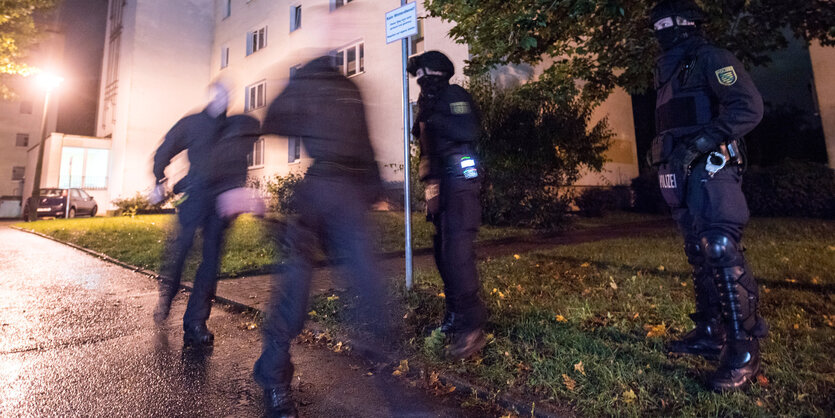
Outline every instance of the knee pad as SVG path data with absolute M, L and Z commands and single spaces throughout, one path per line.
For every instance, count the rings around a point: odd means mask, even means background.
M 705 258 L 706 263 L 712 267 L 726 267 L 739 266 L 743 264 L 744 260 L 738 244 L 733 238 L 722 232 L 712 232 L 702 236 L 700 242 L 701 250 Z

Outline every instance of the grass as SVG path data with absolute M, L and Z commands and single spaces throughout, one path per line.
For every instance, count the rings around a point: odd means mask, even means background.
M 158 272 L 166 240 L 176 227 L 175 215 L 140 215 L 133 217 L 86 218 L 43 220 L 15 225 L 31 230 L 102 253 L 129 264 Z M 253 217 L 242 216 L 233 223 L 227 234 L 221 264 L 221 276 L 233 277 L 266 268 L 272 263 L 281 263 L 284 257 L 274 244 L 263 223 Z M 372 219 L 377 228 L 377 242 L 379 250 L 385 252 L 404 250 L 405 235 L 402 214 L 382 212 L 372 213 Z M 421 215 L 412 215 L 413 245 L 415 249 L 431 247 L 433 228 Z M 486 240 L 531 234 L 529 230 L 518 228 L 500 228 L 487 226 L 481 229 L 478 240 Z M 188 281 L 192 279 L 200 261 L 201 240 L 198 234 L 195 244 L 187 261 L 183 278 Z
M 771 325 L 771 333 L 763 340 L 764 380 L 746 393 L 722 395 L 707 391 L 702 383 L 714 365 L 694 357 L 668 357 L 663 345 L 693 326 L 687 315 L 694 310 L 691 281 L 678 234 L 672 229 L 652 235 L 600 241 L 504 257 L 480 263 L 479 270 L 491 316 L 489 342 L 480 359 L 449 364 L 438 357 L 435 338 L 420 338 L 436 325 L 443 308 L 440 279 L 434 271 L 418 271 L 416 291 L 406 297 L 413 353 L 436 367 L 465 376 L 496 389 L 521 392 L 547 402 L 572 405 L 580 415 L 771 416 L 823 416 L 835 410 L 835 295 L 835 222 L 798 219 L 754 219 L 746 239 L 748 257 L 761 286 L 761 313 Z

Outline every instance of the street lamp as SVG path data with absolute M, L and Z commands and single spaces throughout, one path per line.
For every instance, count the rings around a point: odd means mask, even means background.
M 35 171 L 33 179 L 33 186 L 31 198 L 29 204 L 29 220 L 37 220 L 37 210 L 39 205 L 40 195 L 40 184 L 41 180 L 45 141 L 47 133 L 47 117 L 51 92 L 63 82 L 63 78 L 59 76 L 45 72 L 40 72 L 36 77 L 36 85 L 45 91 L 45 95 L 42 119 L 41 124 L 41 135 Z

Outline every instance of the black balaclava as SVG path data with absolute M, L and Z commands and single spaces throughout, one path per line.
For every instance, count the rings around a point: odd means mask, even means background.
M 428 51 L 428 52 L 410 59 L 408 65 L 407 70 L 412 76 L 416 76 L 418 70 L 422 69 L 424 73 L 428 70 L 442 73 L 442 75 L 433 75 L 425 74 L 417 79 L 417 82 L 421 88 L 421 92 L 418 99 L 418 110 L 417 121 L 424 121 L 429 117 L 441 93 L 449 84 L 450 79 L 455 72 L 453 63 L 442 53 L 438 51 Z M 419 125 L 415 123 L 415 128 Z
M 690 38 L 701 35 L 700 23 L 705 20 L 705 16 L 703 12 L 696 3 L 691 0 L 663 0 L 654 7 L 651 12 L 651 23 L 654 25 L 657 21 L 668 17 L 672 19 L 673 26 L 660 30 L 654 30 L 655 36 L 661 46 L 662 50 L 667 51 Z M 695 23 L 694 25 L 679 25 L 675 17 L 680 17 Z

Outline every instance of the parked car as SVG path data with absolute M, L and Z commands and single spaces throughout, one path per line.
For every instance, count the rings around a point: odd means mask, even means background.
M 95 216 L 98 210 L 96 200 L 82 189 L 74 188 L 69 189 L 51 188 L 44 188 L 40 190 L 40 201 L 37 208 L 38 217 L 66 217 L 73 218 L 79 215 L 84 215 Z M 31 196 L 24 205 L 23 214 L 23 219 L 29 222 L 29 209 L 31 201 Z M 67 211 L 67 204 L 68 202 L 67 195 L 69 191 L 69 211 Z

